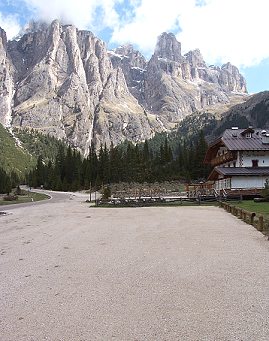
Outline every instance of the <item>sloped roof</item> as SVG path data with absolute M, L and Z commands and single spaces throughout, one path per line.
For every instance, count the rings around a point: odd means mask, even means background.
M 246 128 L 248 129 L 226 129 L 221 137 L 217 138 L 214 142 L 210 144 L 206 153 L 204 161 L 206 163 L 210 163 L 210 160 L 215 157 L 220 146 L 226 146 L 228 150 L 233 151 L 269 151 L 269 144 L 262 143 L 262 129 Z M 246 137 L 246 132 L 252 132 L 252 137 L 250 138 Z
M 218 175 L 223 175 L 224 177 L 237 176 L 269 176 L 269 167 L 226 167 L 216 166 L 211 173 L 208 178 L 208 180 L 216 180 Z
M 246 129 L 226 129 L 221 138 L 222 141 L 227 148 L 232 151 L 233 150 L 245 150 L 249 151 L 260 150 L 265 150 L 263 151 L 269 150 L 269 144 L 263 144 L 262 141 L 262 134 L 261 136 L 262 129 L 253 129 L 253 133 L 251 138 L 247 138 L 244 133 L 246 132 Z

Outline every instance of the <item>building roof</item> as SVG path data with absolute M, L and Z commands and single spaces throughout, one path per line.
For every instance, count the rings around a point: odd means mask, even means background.
M 218 175 L 223 175 L 224 177 L 239 176 L 269 176 L 269 167 L 226 167 L 216 166 L 211 173 L 208 178 L 208 180 L 216 180 L 218 177 Z
M 228 149 L 232 151 L 233 150 L 244 150 L 251 151 L 262 150 L 264 151 L 269 150 L 269 144 L 262 143 L 262 129 L 235 129 L 237 130 L 231 129 L 226 129 L 223 134 L 221 138 L 221 140 Z M 252 136 L 251 138 L 246 137 L 246 134 L 249 130 L 249 132 L 253 131 Z
M 206 154 L 204 162 L 206 163 L 210 163 L 211 159 L 215 157 L 220 147 L 223 146 L 227 147 L 228 150 L 233 151 L 269 151 L 269 143 L 263 143 L 263 133 L 267 131 L 260 129 L 252 129 L 254 128 L 240 129 L 235 128 L 231 129 L 226 129 L 222 136 L 217 139 L 211 144 L 210 144 Z M 249 133 L 252 137 L 247 137 Z M 268 134 L 265 135 L 268 136 Z

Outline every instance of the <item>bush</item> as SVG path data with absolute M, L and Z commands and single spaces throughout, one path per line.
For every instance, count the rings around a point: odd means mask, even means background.
M 14 201 L 18 200 L 18 196 L 16 195 L 7 195 L 3 197 L 3 200 L 6 201 Z
M 22 193 L 22 191 L 19 185 L 16 187 L 16 190 L 14 192 L 15 195 L 21 195 Z
M 111 196 L 111 191 L 110 187 L 105 187 L 103 191 L 102 199 L 109 199 Z

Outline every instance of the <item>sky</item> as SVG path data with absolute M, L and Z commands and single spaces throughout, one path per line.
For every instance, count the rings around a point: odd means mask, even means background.
M 41 20 L 49 23 L 55 19 L 59 19 L 62 23 L 74 24 L 80 29 L 87 29 L 106 42 L 109 49 L 129 42 L 149 59 L 153 52 L 158 36 L 163 32 L 173 32 L 182 45 L 182 53 L 199 48 L 207 64 L 221 65 L 230 62 L 238 67 L 240 71 L 246 79 L 249 93 L 255 93 L 269 89 L 269 26 L 268 22 L 269 0 L 157 0 L 59 0 L 0 0 L 0 25 L 7 33 L 9 39 L 15 37 L 27 24 L 31 20 Z

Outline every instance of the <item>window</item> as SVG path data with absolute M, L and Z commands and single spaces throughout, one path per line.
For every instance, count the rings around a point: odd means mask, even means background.
M 246 138 L 252 138 L 252 133 L 251 132 L 247 132 L 245 135 Z
M 252 160 L 252 167 L 258 167 L 258 161 L 260 160 Z

